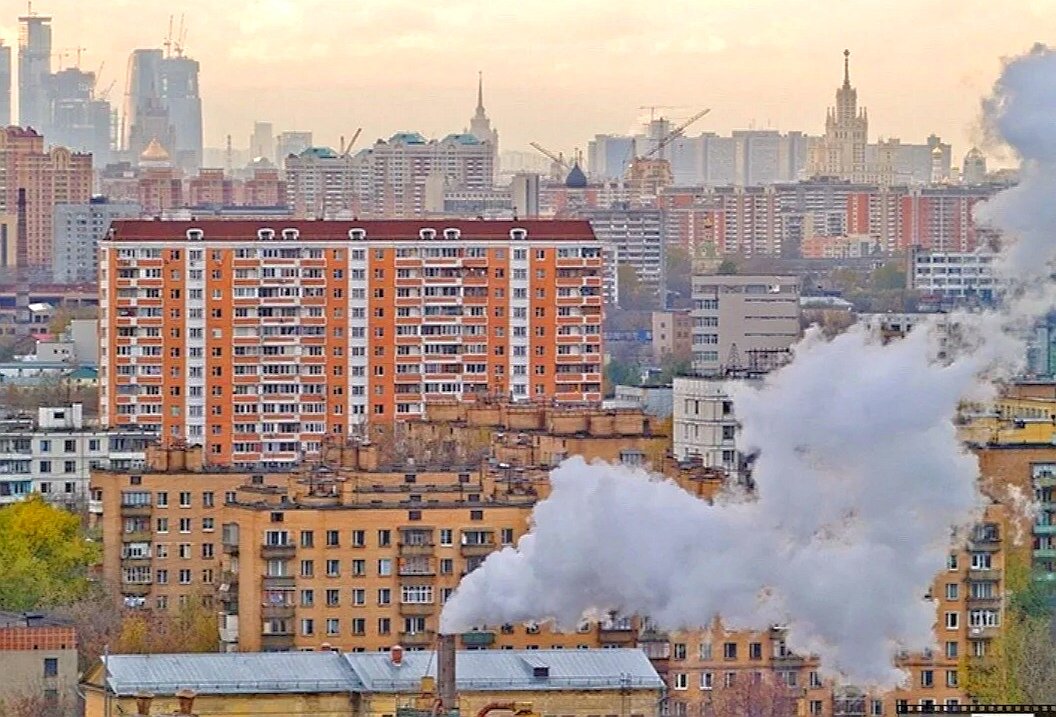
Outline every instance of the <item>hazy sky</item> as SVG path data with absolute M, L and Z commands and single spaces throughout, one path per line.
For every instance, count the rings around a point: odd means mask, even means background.
M 122 99 L 129 51 L 137 47 L 160 47 L 172 13 L 185 15 L 187 54 L 200 61 L 206 146 L 220 146 L 229 132 L 236 147 L 246 147 L 253 119 L 270 120 L 280 129 L 313 129 L 318 143 L 333 144 L 362 125 L 361 145 L 408 128 L 433 136 L 463 129 L 474 109 L 477 69 L 485 71 L 485 101 L 503 149 L 525 149 L 531 139 L 567 153 L 597 133 L 628 131 L 644 114 L 639 105 L 680 105 L 669 114 L 687 116 L 697 108 L 713 108 L 691 133 L 751 127 L 819 132 L 841 76 L 842 49 L 852 50 L 852 80 L 869 112 L 871 138 L 893 136 L 917 143 L 933 131 L 954 143 L 957 158 L 978 138 L 978 102 L 999 72 L 1000 57 L 1021 52 L 1035 42 L 1056 42 L 1056 0 L 468 0 L 35 0 L 34 11 L 52 15 L 56 50 L 84 46 L 82 68 L 95 69 L 105 60 L 101 86 L 117 81 L 110 100 Z M 17 43 L 17 16 L 27 8 L 23 2 L 0 0 L 0 38 Z

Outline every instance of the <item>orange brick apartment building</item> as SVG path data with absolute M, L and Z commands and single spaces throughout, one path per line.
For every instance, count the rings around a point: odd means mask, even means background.
M 215 220 L 190 222 L 119 221 L 100 245 L 101 416 L 104 424 L 150 426 L 167 439 L 204 445 L 208 465 L 288 467 L 300 457 L 318 452 L 324 436 L 357 434 L 365 422 L 421 417 L 429 400 L 472 400 L 486 396 L 574 403 L 601 400 L 602 247 L 585 221 L 455 221 L 432 224 L 416 221 L 300 221 L 284 222 Z

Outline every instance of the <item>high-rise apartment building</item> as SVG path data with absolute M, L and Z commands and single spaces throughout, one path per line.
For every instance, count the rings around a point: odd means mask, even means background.
M 249 155 L 252 161 L 258 158 L 266 159 L 269 162 L 275 162 L 276 158 L 276 140 L 272 123 L 258 121 L 254 122 L 253 131 L 250 137 L 249 144 Z
M 297 218 L 333 218 L 343 212 L 351 216 L 358 216 L 364 209 L 361 188 L 363 162 L 354 156 L 338 153 L 327 147 L 310 147 L 296 155 L 287 155 L 284 160 L 286 179 L 286 204 Z
M 103 197 L 92 197 L 88 203 L 55 205 L 53 227 L 54 235 L 52 255 L 52 273 L 54 281 L 61 283 L 94 282 L 98 279 L 98 245 L 113 220 L 140 217 L 141 209 L 138 204 L 126 202 L 112 202 Z
M 800 281 L 798 277 L 781 275 L 750 276 L 746 275 L 698 275 L 693 277 L 693 368 L 698 374 L 717 375 L 726 370 L 767 370 L 782 362 L 782 355 L 800 338 Z
M 285 131 L 280 133 L 276 139 L 276 162 L 279 166 L 283 166 L 286 158 L 291 155 L 298 156 L 313 145 L 312 132 L 308 131 Z
M 647 295 L 655 301 L 655 306 L 663 307 L 666 303 L 665 255 L 660 211 L 647 209 L 609 209 L 584 212 L 582 216 L 589 220 L 595 235 L 602 243 L 605 249 L 605 303 L 617 304 L 628 299 L 621 294 L 627 287 L 619 287 L 620 267 L 628 267 L 633 270 L 641 287 Z
M 11 101 L 12 79 L 12 57 L 11 48 L 0 39 L 0 127 L 6 127 L 12 124 L 12 105 Z
M 25 128 L 32 127 L 42 131 L 48 120 L 48 85 L 51 72 L 52 46 L 51 17 L 33 14 L 19 17 L 20 28 L 19 41 L 19 124 Z
M 573 402 L 601 400 L 602 247 L 586 222 L 470 221 L 430 224 L 402 221 L 281 223 L 216 220 L 195 222 L 116 222 L 100 251 L 101 354 L 100 359 L 102 420 L 108 425 L 151 426 L 166 438 L 207 445 L 207 461 L 214 464 L 288 463 L 317 450 L 325 434 L 354 434 L 365 421 L 390 421 L 422 415 L 426 401 L 494 396 Z
M 27 231 L 24 250 L 27 266 L 50 268 L 52 259 L 53 221 L 55 205 L 62 203 L 88 203 L 92 190 L 92 155 L 73 153 L 64 147 L 54 147 L 45 153 L 43 136 L 32 130 L 12 126 L 0 131 L 0 213 L 14 214 L 17 209 L 19 190 L 24 188 L 26 195 L 26 219 Z

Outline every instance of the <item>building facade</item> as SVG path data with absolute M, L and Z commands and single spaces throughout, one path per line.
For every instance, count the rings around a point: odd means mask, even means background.
M 81 404 L 39 408 L 35 419 L 23 417 L 0 419 L 0 505 L 20 500 L 32 493 L 38 493 L 51 502 L 74 505 L 88 500 L 90 471 L 94 469 L 108 467 L 117 470 L 128 470 L 143 465 L 146 445 L 156 440 L 156 435 L 138 430 L 110 430 L 85 426 Z
M 800 316 L 800 281 L 798 277 L 782 275 L 753 276 L 745 275 L 698 275 L 693 277 L 693 368 L 697 374 L 712 375 L 735 370 L 766 371 L 784 362 L 789 347 L 801 337 Z
M 141 209 L 137 203 L 109 202 L 104 198 L 93 198 L 86 204 L 56 204 L 53 226 L 54 235 L 51 268 L 54 281 L 61 283 L 93 282 L 98 280 L 98 245 L 113 220 L 140 217 Z
M 602 247 L 586 222 L 291 222 L 273 225 L 257 221 L 117 222 L 102 244 L 100 277 L 102 417 L 108 425 L 145 427 L 165 438 L 206 445 L 210 464 L 286 463 L 318 450 L 324 435 L 354 435 L 365 422 L 420 417 L 429 400 L 500 396 L 571 403 L 601 399 Z
M 661 212 L 657 210 L 615 209 L 585 211 L 582 216 L 588 219 L 596 237 L 603 243 L 605 260 L 605 302 L 616 305 L 620 300 L 619 274 L 621 266 L 632 268 L 643 293 L 661 307 L 666 306 L 666 271 Z
M 0 131 L 0 214 L 15 214 L 18 209 L 19 190 L 26 190 L 26 229 L 25 246 L 18 249 L 19 265 L 50 269 L 52 260 L 53 226 L 55 206 L 62 203 L 84 204 L 89 201 L 92 191 L 92 159 L 91 155 L 74 153 L 63 147 L 54 147 L 45 152 L 43 136 L 32 129 L 11 126 Z
M 975 252 L 933 251 L 922 249 L 911 249 L 907 259 L 907 287 L 929 297 L 936 297 L 950 300 L 988 303 L 994 300 L 1000 291 L 993 273 L 993 263 L 997 254 L 981 251 Z
M 737 442 L 739 426 L 735 413 L 731 389 L 734 384 L 753 386 L 761 383 L 758 378 L 725 379 L 696 377 L 675 377 L 673 384 L 673 456 L 680 461 L 699 461 L 704 467 L 723 471 L 736 482 L 747 476 L 747 467 Z
M 4 666 L 5 678 L 0 685 L 0 706 L 9 699 L 16 704 L 52 704 L 57 708 L 72 709 L 79 674 L 76 630 L 71 622 L 54 616 L 36 613 L 23 614 L 0 612 L 0 661 Z

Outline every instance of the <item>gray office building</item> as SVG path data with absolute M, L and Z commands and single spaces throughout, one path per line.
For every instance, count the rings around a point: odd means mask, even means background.
M 136 218 L 141 215 L 141 207 L 136 203 L 110 202 L 104 198 L 93 198 L 88 204 L 57 204 L 54 211 L 54 241 L 52 255 L 52 269 L 54 281 L 61 283 L 93 282 L 97 280 L 98 268 L 98 244 L 113 219 Z

